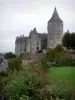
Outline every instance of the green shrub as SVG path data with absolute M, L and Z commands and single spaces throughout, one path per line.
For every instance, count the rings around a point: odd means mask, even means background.
M 9 82 L 5 88 L 5 92 L 6 90 L 9 95 L 9 100 L 20 100 L 26 97 L 32 95 L 30 93 L 33 88 L 32 79 L 32 77 L 24 76 L 18 76 L 16 77 Z M 26 96 L 23 96 L 24 95 Z M 26 98 L 26 100 L 27 100 L 27 99 Z
M 2 89 L 3 88 L 2 77 L 0 75 L 0 93 Z
M 4 89 L 4 90 L 8 95 L 9 93 L 9 98 L 7 99 L 12 100 L 46 100 L 46 99 L 51 97 L 51 92 L 49 91 L 50 85 L 46 85 L 48 84 L 47 79 L 46 80 L 43 78 L 47 78 L 45 77 L 40 75 L 38 76 L 16 76 L 15 78 L 11 79 L 11 82 L 10 80 Z M 49 98 L 48 100 L 50 100 Z
M 75 60 L 73 59 L 72 58 L 70 54 L 64 52 L 64 50 L 62 46 L 61 45 L 57 45 L 54 49 L 47 49 L 47 51 L 45 55 L 45 57 L 44 55 L 41 61 L 42 65 L 42 66 L 46 68 L 51 67 L 56 67 L 69 66 L 75 66 Z
M 59 99 L 72 100 L 72 90 L 68 87 L 66 86 L 61 82 L 56 83 L 58 84 L 52 85 L 52 89 L 51 87 L 52 91 L 52 97 L 54 98 L 58 97 Z
M 63 46 L 60 44 L 59 44 L 54 48 L 55 52 L 63 52 L 64 50 Z
M 46 59 L 51 62 L 53 62 L 54 61 L 56 57 L 56 53 L 54 49 L 48 49 L 46 52 Z
M 16 58 L 11 60 L 9 60 L 8 65 L 8 72 L 13 72 L 15 70 L 18 72 L 21 68 L 21 61 L 19 57 Z

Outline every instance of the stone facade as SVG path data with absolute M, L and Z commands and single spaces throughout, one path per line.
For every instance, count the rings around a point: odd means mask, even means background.
M 22 54 L 25 50 L 26 52 L 26 45 L 25 45 L 28 38 L 29 37 L 24 37 L 24 34 L 23 36 L 17 37 L 15 43 L 15 52 L 18 56 L 21 52 Z
M 30 33 L 28 37 L 23 36 L 25 35 L 16 38 L 15 45 L 15 53 L 18 54 L 25 52 L 38 52 L 40 50 L 45 50 L 47 48 L 54 48 L 57 44 L 61 44 L 61 42 L 63 34 L 63 22 L 60 18 L 57 12 L 56 8 L 55 7 L 53 14 L 51 18 L 48 22 L 48 27 L 47 25 L 48 33 L 49 34 L 42 33 L 38 33 L 35 27 L 34 29 L 30 31 Z
M 36 28 L 34 28 L 34 29 L 30 31 L 29 37 L 27 37 L 21 36 L 16 38 L 15 45 L 15 53 L 18 55 L 24 52 L 34 52 L 32 53 L 37 52 L 42 51 L 42 50 L 47 48 L 47 34 L 43 33 L 37 33 Z

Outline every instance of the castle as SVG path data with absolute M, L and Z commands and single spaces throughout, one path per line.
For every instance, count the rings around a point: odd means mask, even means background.
M 56 7 L 55 6 L 53 14 L 51 18 L 48 22 L 47 27 L 48 33 L 38 33 L 35 27 L 34 29 L 30 31 L 30 33 L 28 37 L 23 36 L 25 35 L 16 38 L 15 45 L 15 52 L 18 56 L 20 53 L 27 52 L 37 52 L 41 50 L 44 50 L 48 48 L 54 48 L 57 44 L 61 44 L 61 42 L 63 35 L 63 22 L 60 18 L 57 11 Z

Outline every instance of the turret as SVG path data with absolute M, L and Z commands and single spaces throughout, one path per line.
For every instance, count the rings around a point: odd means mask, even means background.
M 47 26 L 48 32 L 48 48 L 54 48 L 57 44 L 61 44 L 61 42 L 63 34 L 63 22 L 59 16 L 57 10 L 55 6 L 54 11 L 51 18 L 48 22 L 48 28 Z

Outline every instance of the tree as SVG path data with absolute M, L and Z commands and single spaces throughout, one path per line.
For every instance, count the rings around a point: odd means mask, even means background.
M 63 46 L 67 48 L 68 49 L 70 49 L 71 43 L 70 44 L 71 38 L 71 37 L 70 33 L 65 33 L 65 35 L 63 37 L 62 42 Z
M 71 47 L 74 51 L 75 49 L 75 33 L 72 33 L 71 36 L 71 42 L 70 40 L 71 44 Z
M 71 49 L 75 50 L 75 33 L 70 33 L 69 32 L 65 33 L 65 35 L 63 37 L 62 42 L 63 46 L 67 48 L 67 49 Z
M 14 54 L 15 53 L 9 52 L 5 54 L 4 57 L 6 59 L 16 58 L 16 55 Z

